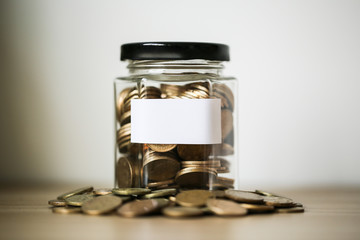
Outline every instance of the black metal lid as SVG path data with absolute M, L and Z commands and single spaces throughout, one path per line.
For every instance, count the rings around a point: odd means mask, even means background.
M 229 52 L 229 47 L 224 44 L 213 43 L 193 42 L 140 42 L 138 43 L 129 43 L 121 45 L 121 60 L 179 60 L 200 59 L 220 61 L 230 61 Z

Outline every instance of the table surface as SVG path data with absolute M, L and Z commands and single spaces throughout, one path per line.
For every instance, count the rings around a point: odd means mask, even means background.
M 156 216 L 137 218 L 123 218 L 116 215 L 100 216 L 91 216 L 78 214 L 66 215 L 53 213 L 47 204 L 48 200 L 53 199 L 61 193 L 72 189 L 61 187 L 1 187 L 0 192 L 0 239 L 62 239 L 154 239 L 158 240 L 167 239 L 194 239 L 198 240 L 207 239 L 311 239 L 360 239 L 360 188 L 322 188 L 278 190 L 278 194 L 286 196 L 304 204 L 306 210 L 305 213 L 282 214 L 261 214 L 235 218 L 229 218 L 210 216 L 188 219 L 173 219 L 160 216 Z

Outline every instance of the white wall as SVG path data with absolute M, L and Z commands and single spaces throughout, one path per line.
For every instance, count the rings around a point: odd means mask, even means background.
M 18 180 L 85 182 L 110 186 L 113 182 L 113 79 L 117 76 L 126 74 L 125 64 L 119 62 L 119 46 L 125 42 L 146 41 L 202 41 L 226 43 L 230 45 L 232 59 L 225 72 L 239 78 L 240 123 L 240 181 L 243 186 L 268 186 L 330 184 L 360 184 L 360 126 L 360 1 L 193 1 L 186 0 L 178 1 L 141 1 L 137 0 L 115 1 L 65 0 L 59 1 L 37 0 L 15 0 L 2 3 L 2 20 L 4 24 L 2 46 L 2 77 L 0 85 L 1 127 L 1 161 L 0 176 L 3 181 Z

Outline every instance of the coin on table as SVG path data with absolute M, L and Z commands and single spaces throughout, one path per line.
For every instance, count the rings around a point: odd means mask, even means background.
M 253 213 L 262 213 L 274 211 L 274 207 L 272 206 L 265 205 L 251 204 L 247 204 L 243 203 L 245 204 L 240 204 L 240 205 L 248 210 L 248 212 Z
M 86 187 L 80 188 L 63 194 L 57 197 L 57 199 L 62 200 L 63 200 L 69 197 L 76 195 L 85 193 L 94 191 L 92 186 L 88 186 Z
M 256 203 L 260 204 L 264 202 L 264 197 L 259 195 L 255 193 L 237 190 L 226 190 L 225 192 L 225 196 L 230 199 L 234 200 L 238 202 L 247 203 Z
M 180 170 L 177 174 L 175 178 L 176 183 L 180 186 L 183 187 L 196 188 L 200 188 L 205 187 L 210 184 L 216 180 L 217 173 L 213 170 L 208 168 L 202 168 L 194 167 L 192 168 L 185 168 Z
M 95 189 L 93 192 L 95 195 L 100 196 L 112 194 L 112 189 L 110 188 L 104 188 L 100 189 Z
M 161 181 L 157 182 L 152 182 L 147 184 L 146 187 L 151 188 L 156 188 L 158 187 L 167 186 L 175 183 L 175 180 L 174 179 L 170 179 L 170 180 Z
M 155 190 L 150 193 L 143 195 L 142 198 L 146 199 L 157 198 L 169 196 L 174 195 L 177 193 L 177 190 L 173 188 L 171 188 L 167 189 Z
M 72 206 L 81 206 L 86 202 L 93 199 L 95 197 L 92 195 L 83 194 L 81 195 L 76 195 L 69 197 L 65 199 L 67 205 Z
M 267 196 L 265 196 L 263 197 L 266 205 L 277 207 L 291 207 L 295 206 L 295 203 L 291 199 L 283 197 Z
M 195 145 L 178 145 L 177 150 L 179 155 L 183 160 L 190 161 L 198 161 L 207 159 L 210 154 L 211 150 L 211 146 L 209 145 L 199 145 L 193 144 Z
M 275 210 L 275 212 L 280 213 L 301 213 L 305 211 L 306 210 L 302 207 L 293 207 L 291 208 L 279 208 Z
M 122 157 L 118 159 L 118 160 L 116 168 L 116 176 L 118 187 L 123 188 L 127 188 L 132 186 L 132 184 L 134 176 L 133 171 L 134 171 L 133 167 L 131 163 L 127 157 Z
M 48 204 L 53 206 L 56 207 L 62 207 L 66 206 L 66 202 L 64 200 L 60 200 L 56 199 L 54 200 L 50 200 L 49 199 Z
M 278 197 L 282 197 L 280 195 L 265 191 L 261 190 L 255 190 L 256 193 L 261 194 L 259 195 L 274 197 L 272 196 Z
M 52 211 L 54 213 L 70 214 L 73 213 L 81 213 L 81 208 L 77 207 L 55 207 L 57 208 L 53 208 Z
M 221 190 L 212 190 L 211 192 L 213 197 L 218 198 L 225 198 L 225 191 Z
M 107 195 L 109 196 L 103 196 L 97 197 L 84 203 L 81 208 L 84 213 L 91 215 L 96 215 L 105 214 L 110 212 L 114 210 L 122 204 L 122 201 L 120 197 L 112 196 Z
M 166 152 L 170 151 L 176 147 L 178 145 L 174 144 L 148 144 L 148 145 L 153 151 L 160 152 Z
M 127 203 L 118 208 L 117 213 L 125 217 L 133 217 L 146 215 L 155 212 L 160 209 L 160 206 L 159 202 L 154 199 L 145 199 L 147 200 L 142 200 L 134 201 Z
M 206 190 L 187 190 L 189 191 L 184 191 L 176 195 L 176 203 L 182 206 L 187 207 L 200 207 L 206 205 L 207 199 L 211 197 L 212 195 L 212 193 L 210 191 Z
M 177 206 L 173 207 L 167 207 L 162 210 L 162 212 L 165 216 L 178 218 L 187 217 L 191 217 L 200 216 L 204 214 L 204 213 L 201 209 L 193 207 L 186 207 Z
M 242 216 L 247 214 L 247 209 L 243 207 L 239 204 L 229 200 L 215 199 L 208 199 L 207 202 L 207 206 L 211 211 L 217 215 L 222 216 Z
M 142 188 L 115 188 L 112 190 L 113 194 L 118 195 L 126 196 L 137 195 L 143 195 L 151 192 L 151 190 L 150 189 Z

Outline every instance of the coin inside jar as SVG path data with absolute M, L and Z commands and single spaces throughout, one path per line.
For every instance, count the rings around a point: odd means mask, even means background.
M 176 144 L 148 144 L 148 145 L 153 151 L 160 152 L 167 152 L 173 150 L 176 146 Z
M 128 158 L 124 157 L 120 157 L 117 163 L 116 170 L 116 175 L 117 183 L 118 187 L 124 188 L 131 187 L 133 182 L 133 168 Z
M 175 178 L 176 183 L 180 185 L 181 187 L 198 188 L 206 187 L 208 184 L 214 182 L 216 179 L 217 174 L 214 170 L 206 168 L 184 168 L 178 172 Z
M 179 170 L 180 168 L 180 164 L 175 157 L 170 154 L 152 152 L 148 152 L 148 153 L 144 155 L 143 172 L 147 173 L 147 178 L 152 181 L 163 181 L 168 180 L 174 178 L 176 174 Z
M 211 146 L 209 145 L 195 145 L 197 144 L 191 145 L 186 145 L 182 144 L 177 146 L 177 151 L 179 155 L 183 160 L 190 161 L 198 161 L 207 159 L 209 157 L 211 150 Z

